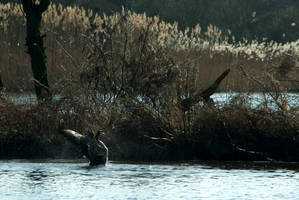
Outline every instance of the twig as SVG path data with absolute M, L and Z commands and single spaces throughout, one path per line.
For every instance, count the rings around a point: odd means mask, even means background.
M 38 80 L 33 78 L 33 80 L 34 82 L 47 90 L 51 89 L 47 86 L 43 84 L 39 81 Z
M 73 65 L 76 66 L 77 65 L 74 60 L 73 57 L 63 46 L 56 38 L 55 40 L 57 43 L 62 49 L 65 53 L 70 59 Z
M 255 82 L 262 87 L 262 88 L 275 102 L 278 107 L 283 111 L 284 111 L 284 105 L 283 105 L 277 101 L 277 99 L 271 92 L 264 83 L 257 79 L 251 76 L 246 72 L 242 66 L 239 66 L 239 67 L 243 73 L 244 76 L 248 79 Z M 272 80 L 271 80 L 272 82 L 274 81 Z M 269 77 L 272 78 L 274 77 Z
M 172 143 L 173 142 L 172 139 L 166 138 L 161 138 L 153 137 L 146 135 L 144 135 L 144 137 L 154 141 L 163 141 Z
M 261 157 L 267 160 L 268 161 L 275 161 L 275 160 L 265 155 L 264 153 L 260 152 L 253 151 L 242 148 L 241 148 L 234 143 L 232 138 L 230 134 L 227 129 L 225 122 L 223 122 L 223 124 L 227 138 L 228 138 L 232 147 L 236 150 L 240 152 L 242 152 L 246 153 L 250 155 L 256 155 Z
M 295 82 L 299 83 L 299 80 L 283 79 L 279 79 L 278 81 L 287 82 Z
M 211 100 L 210 96 L 215 93 L 220 84 L 224 79 L 230 72 L 230 69 L 227 69 L 218 77 L 212 85 L 205 90 L 196 94 L 193 96 L 189 98 L 185 99 L 181 101 L 181 106 L 184 112 L 190 110 L 190 107 L 199 102 L 199 101 L 203 101 L 207 103 L 209 103 Z

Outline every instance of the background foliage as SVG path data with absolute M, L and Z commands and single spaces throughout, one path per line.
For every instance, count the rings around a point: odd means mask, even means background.
M 170 23 L 158 17 L 152 17 L 125 9 L 112 15 L 105 15 L 73 5 L 52 4 L 43 16 L 43 31 L 47 34 L 45 38 L 49 76 L 55 100 L 45 105 L 31 103 L 22 105 L 13 104 L 5 94 L 5 90 L 1 96 L 0 109 L 1 116 L 0 133 L 2 143 L 0 155 L 6 155 L 7 150 L 18 150 L 12 156 L 25 154 L 19 144 L 26 144 L 35 147 L 27 153 L 44 152 L 35 150 L 54 144 L 54 148 L 59 149 L 63 140 L 56 135 L 62 118 L 66 126 L 81 132 L 86 126 L 96 130 L 100 128 L 106 131 L 105 142 L 116 159 L 203 159 L 239 159 L 245 156 L 268 155 L 274 159 L 293 161 L 298 159 L 298 105 L 287 104 L 288 98 L 284 96 L 286 90 L 298 90 L 298 74 L 299 40 L 283 43 L 253 40 L 239 42 L 234 40 L 233 33 L 228 37 L 227 32 L 211 25 L 202 30 L 199 25 L 184 29 L 185 24 Z M 0 4 L 0 69 L 6 91 L 29 90 L 32 76 L 24 46 L 25 30 L 25 17 L 19 4 Z M 181 99 L 185 100 L 211 85 L 215 78 L 227 68 L 232 71 L 221 85 L 221 91 L 229 91 L 227 95 L 240 91 L 244 92 L 230 97 L 225 104 L 216 103 L 211 105 L 197 104 L 187 111 L 181 108 Z M 262 100 L 254 107 L 249 106 L 250 96 L 246 92 L 261 92 Z M 114 9 L 120 9 L 121 2 L 113 1 L 101 5 L 99 0 L 99 8 L 108 10 L 110 5 L 115 5 Z M 163 1 L 165 9 L 176 12 L 177 1 Z M 74 1 L 74 3 L 88 7 L 92 1 Z M 249 153 L 241 149 L 254 150 L 263 154 Z M 137 6 L 138 2 L 130 1 L 126 6 Z M 34 145 L 30 142 L 35 138 L 38 142 Z M 163 8 L 161 1 L 158 8 Z M 29 137 L 28 143 L 23 142 Z M 169 5 L 175 5 L 169 10 Z
M 206 0 L 145 0 L 70 0 L 66 1 L 62 0 L 53 0 L 53 2 L 65 5 L 78 5 L 87 8 L 92 8 L 97 11 L 109 14 L 115 11 L 120 11 L 122 5 L 136 12 L 141 13 L 145 12 L 150 16 L 158 15 L 162 19 L 168 22 L 173 22 L 177 21 L 181 28 L 192 27 L 199 23 L 204 30 L 211 24 L 216 26 L 225 31 L 230 30 L 235 36 L 237 40 L 242 40 L 245 38 L 250 40 L 255 39 L 262 40 L 265 38 L 279 42 L 293 41 L 298 39 L 299 31 L 299 0 L 293 0 L 212 0 L 214 1 Z M 4 0 L 3 2 L 11 1 L 13 0 Z
M 205 29 L 210 23 L 224 30 L 230 29 L 238 41 L 244 38 L 261 40 L 265 38 L 279 42 L 291 41 L 298 39 L 299 32 L 299 28 L 298 24 L 299 20 L 299 1 L 293 0 L 286 0 L 282 1 L 278 0 L 215 0 L 211 1 L 207 0 L 167 0 L 163 1 L 155 0 L 132 0 L 132 9 L 138 12 L 145 12 L 150 15 L 158 15 L 163 19 L 167 21 L 178 21 L 182 27 L 191 27 L 199 23 Z

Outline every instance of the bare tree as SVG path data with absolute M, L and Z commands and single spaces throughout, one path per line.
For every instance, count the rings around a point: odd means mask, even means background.
M 0 92 L 2 90 L 4 86 L 3 85 L 1 74 L 0 72 Z
M 26 25 L 27 29 L 26 44 L 28 48 L 28 53 L 31 58 L 31 65 L 34 78 L 35 91 L 37 96 L 38 100 L 41 100 L 50 97 L 49 85 L 47 75 L 46 59 L 45 50 L 43 42 L 44 35 L 41 34 L 41 27 L 42 13 L 46 11 L 50 3 L 50 0 L 21 0 L 26 17 Z

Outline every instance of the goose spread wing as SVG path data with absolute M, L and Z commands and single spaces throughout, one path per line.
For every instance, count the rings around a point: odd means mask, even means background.
M 82 138 L 83 138 L 85 137 L 81 134 L 75 131 L 67 129 L 64 129 L 59 132 L 62 134 L 68 139 L 72 142 L 78 145 L 79 145 Z

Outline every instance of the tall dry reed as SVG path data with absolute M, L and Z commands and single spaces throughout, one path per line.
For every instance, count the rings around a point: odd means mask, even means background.
M 252 41 L 234 42 L 233 37 L 230 33 L 223 33 L 216 27 L 212 25 L 208 27 L 207 32 L 202 32 L 200 25 L 184 30 L 178 30 L 178 24 L 167 23 L 156 17 L 151 18 L 143 14 L 138 14 L 130 11 L 128 20 L 135 26 L 144 26 L 151 22 L 151 29 L 156 35 L 155 39 L 157 44 L 161 46 L 170 48 L 181 63 L 189 63 L 189 66 L 195 70 L 198 77 L 195 78 L 196 84 L 206 88 L 211 79 L 228 67 L 232 68 L 232 72 L 225 83 L 221 87 L 222 90 L 233 90 L 238 91 L 243 90 L 258 89 L 241 77 L 237 67 L 241 65 L 247 70 L 258 76 L 264 76 L 263 72 L 268 72 L 272 73 L 276 79 L 283 80 L 282 84 L 286 89 L 295 90 L 298 88 L 298 82 L 294 81 L 289 82 L 285 80 L 296 80 L 298 76 L 298 63 L 299 41 L 282 44 L 273 42 L 262 42 Z M 47 35 L 45 45 L 47 49 L 49 79 L 52 84 L 61 77 L 61 75 L 65 70 L 71 73 L 76 73 L 78 67 L 84 59 L 82 52 L 84 45 L 83 35 L 87 36 L 90 29 L 105 30 L 103 25 L 108 26 L 113 24 L 120 14 L 116 13 L 110 16 L 100 16 L 91 10 L 86 10 L 77 6 L 71 7 L 64 7 L 60 5 L 51 4 L 51 5 L 43 17 L 44 31 Z M 0 68 L 4 81 L 5 86 L 10 90 L 27 90 L 32 88 L 31 74 L 29 64 L 29 59 L 25 52 L 25 19 L 23 15 L 22 9 L 19 4 L 7 3 L 9 4 L 0 4 L 0 17 L 1 59 Z M 294 63 L 286 67 L 285 76 L 281 76 L 281 68 L 282 64 L 287 57 L 292 59 Z

